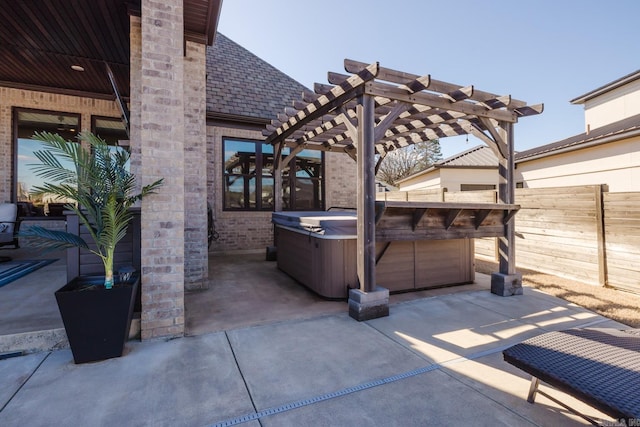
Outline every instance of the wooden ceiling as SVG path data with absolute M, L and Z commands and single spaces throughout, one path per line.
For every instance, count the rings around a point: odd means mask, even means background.
M 140 0 L 48 0 L 28 1 L 0 0 L 0 85 L 14 87 L 109 98 L 114 98 L 114 92 L 106 72 L 105 63 L 111 68 L 118 88 L 124 97 L 129 97 L 129 15 L 140 15 Z M 185 39 L 211 44 L 215 33 L 222 0 L 184 0 Z M 85 72 L 72 71 L 71 65 L 81 66 Z
M 507 95 L 499 95 L 478 90 L 472 86 L 461 86 L 433 79 L 428 75 L 417 75 L 381 67 L 378 63 L 368 64 L 345 59 L 345 71 L 353 74 L 328 73 L 330 85 L 315 83 L 315 93 L 304 93 L 301 100 L 295 102 L 268 125 L 263 132 L 270 144 L 289 146 L 294 154 L 304 149 L 344 152 L 355 158 L 356 154 L 355 131 L 357 98 L 363 95 L 374 96 L 375 119 L 374 140 L 377 153 L 381 159 L 390 151 L 416 143 L 451 136 L 473 134 L 490 146 L 499 157 L 506 158 L 507 154 L 506 141 L 500 135 L 500 123 L 516 123 L 518 118 L 541 113 L 543 109 L 543 104 L 530 106 Z

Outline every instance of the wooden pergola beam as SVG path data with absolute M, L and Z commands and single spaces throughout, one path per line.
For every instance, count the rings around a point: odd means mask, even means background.
M 375 78 L 379 69 L 379 64 L 375 63 L 369 65 L 340 85 L 333 88 L 328 94 L 320 96 L 317 100 L 309 104 L 304 110 L 299 110 L 296 115 L 291 117 L 284 123 L 272 134 L 267 138 L 266 142 L 271 143 L 277 140 L 283 140 L 300 127 L 307 121 L 321 116 L 327 112 L 342 105 L 347 101 L 359 95 L 364 84 L 369 81 Z
M 414 93 L 408 93 L 406 90 L 387 84 L 375 82 L 370 82 L 365 85 L 365 93 L 376 96 L 381 96 L 400 101 L 416 104 L 428 105 L 432 107 L 441 108 L 445 110 L 461 112 L 470 115 L 491 118 L 501 121 L 514 122 L 518 121 L 516 113 L 507 110 L 497 109 L 488 109 L 481 105 L 468 102 L 453 102 L 448 99 L 432 94 L 424 92 Z
M 421 78 L 421 76 L 414 74 L 395 70 L 383 67 L 380 67 L 378 79 L 400 84 L 405 84 L 408 82 Z M 447 93 L 454 92 L 464 86 L 449 83 L 429 78 L 429 85 L 424 88 L 434 92 Z M 495 94 L 478 90 L 474 90 L 473 94 L 470 98 L 476 101 L 483 102 L 490 105 L 502 97 Z M 345 70 L 349 73 L 356 73 L 368 64 L 346 58 L 344 62 Z M 517 108 L 526 107 L 526 102 L 510 98 L 510 105 L 501 105 L 506 107 Z M 499 107 L 490 107 L 494 109 Z

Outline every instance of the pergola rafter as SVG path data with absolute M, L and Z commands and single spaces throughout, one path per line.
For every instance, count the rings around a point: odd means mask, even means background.
M 450 136 L 472 134 L 486 143 L 501 156 L 505 156 L 504 143 L 499 136 L 498 122 L 515 122 L 520 117 L 542 112 L 542 105 L 528 106 L 525 102 L 514 99 L 509 95 L 498 95 L 478 90 L 473 86 L 460 86 L 432 79 L 429 75 L 421 76 L 380 67 L 375 71 L 377 64 L 367 64 L 345 59 L 345 70 L 357 73 L 350 76 L 333 72 L 327 73 L 331 85 L 316 83 L 314 87 L 316 93 L 305 92 L 301 101 L 296 101 L 267 126 L 264 132 L 270 142 L 276 138 L 284 139 L 287 146 L 296 148 L 303 144 L 305 148 L 341 152 L 354 149 L 354 142 L 347 130 L 346 118 L 353 120 L 356 116 L 355 109 L 360 90 L 375 97 L 375 127 L 376 152 L 380 154 L 406 146 L 408 141 L 412 143 Z M 351 95 L 350 99 L 338 106 L 335 100 L 339 95 L 342 100 L 347 92 Z
M 314 93 L 304 91 L 301 100 L 295 101 L 274 119 L 263 132 L 267 142 L 276 146 L 275 173 L 275 194 L 280 193 L 282 179 L 280 171 L 296 154 L 305 149 L 344 152 L 358 162 L 358 274 L 361 292 L 372 292 L 375 286 L 375 222 L 375 174 L 388 152 L 421 142 L 453 136 L 472 134 L 492 148 L 499 160 L 499 203 L 513 206 L 515 183 L 513 179 L 514 158 L 513 141 L 513 125 L 519 118 L 542 113 L 543 105 L 529 105 L 508 95 L 499 95 L 479 90 L 472 85 L 462 86 L 433 79 L 430 75 L 418 75 L 380 67 L 378 63 L 368 64 L 347 59 L 344 63 L 348 75 L 332 72 L 328 73 L 329 84 L 314 84 Z M 504 236 L 500 238 L 500 273 L 508 277 L 515 274 L 514 228 L 510 218 L 505 217 Z M 280 155 L 285 146 L 292 151 L 284 158 Z M 281 210 L 281 199 L 276 197 L 276 210 Z

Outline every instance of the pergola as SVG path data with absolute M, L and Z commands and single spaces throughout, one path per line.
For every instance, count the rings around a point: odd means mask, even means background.
M 315 93 L 304 92 L 300 101 L 296 101 L 267 126 L 263 133 L 275 148 L 275 194 L 280 194 L 282 183 L 282 170 L 298 152 L 307 149 L 346 153 L 357 162 L 358 177 L 357 194 L 357 267 L 360 289 L 350 296 L 350 313 L 352 300 L 357 304 L 377 299 L 367 295 L 379 292 L 375 278 L 375 250 L 376 222 L 380 217 L 376 218 L 375 187 L 375 174 L 388 152 L 419 142 L 452 136 L 471 134 L 480 139 L 494 151 L 499 160 L 499 206 L 447 206 L 431 210 L 440 213 L 448 231 L 457 216 L 466 211 L 468 216 L 475 219 L 477 231 L 485 218 L 499 207 L 503 208 L 503 219 L 499 235 L 500 271 L 492 276 L 492 292 L 504 295 L 521 294 L 521 280 L 515 271 L 514 225 L 512 218 L 517 208 L 514 204 L 514 146 L 513 125 L 522 117 L 542 113 L 543 105 L 529 105 L 508 95 L 502 96 L 433 79 L 428 75 L 421 76 L 381 67 L 378 63 L 368 64 L 345 59 L 345 69 L 350 75 L 329 72 L 328 77 L 330 85 L 315 84 Z M 412 208 L 413 229 L 430 206 Z M 494 234 L 471 233 L 468 237 L 480 237 Z M 281 200 L 276 198 L 275 211 L 281 210 Z M 290 148 L 287 157 L 282 156 L 284 146 Z

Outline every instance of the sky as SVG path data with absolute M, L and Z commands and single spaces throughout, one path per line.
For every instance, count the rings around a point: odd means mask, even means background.
M 640 69 L 640 0 L 540 0 L 536 1 L 470 0 L 322 0 L 223 0 L 218 31 L 312 90 L 314 82 L 327 84 L 327 71 L 344 73 L 345 58 L 371 63 L 377 61 L 384 67 L 421 75 L 429 74 L 435 79 L 501 95 L 509 95 L 530 105 L 544 103 L 544 112 L 540 115 L 521 118 L 515 126 L 515 150 L 521 151 L 561 140 L 585 131 L 583 105 L 572 105 L 571 100 Z M 444 158 L 481 144 L 480 139 L 463 137 L 443 138 L 440 142 Z

